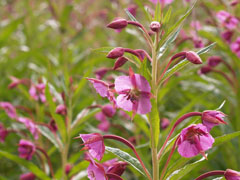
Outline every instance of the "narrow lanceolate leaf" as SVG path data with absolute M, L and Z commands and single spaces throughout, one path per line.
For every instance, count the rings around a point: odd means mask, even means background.
M 50 178 L 40 169 L 34 164 L 31 162 L 24 159 L 20 158 L 17 156 L 9 153 L 5 151 L 0 150 L 0 156 L 2 156 L 11 160 L 23 166 L 33 173 L 40 179 L 47 180 L 51 180 L 51 178 Z
M 217 146 L 229 141 L 232 140 L 232 139 L 237 137 L 240 136 L 240 131 L 237 131 L 237 132 L 226 134 L 222 136 L 220 136 L 216 138 L 215 137 L 215 141 L 213 145 L 213 146 Z
M 164 179 L 169 180 L 178 180 L 183 179 L 183 177 L 187 174 L 191 172 L 191 170 L 195 168 L 202 163 L 204 163 L 202 162 L 206 159 L 204 157 L 199 160 L 193 163 L 189 164 L 188 164 L 182 168 L 175 171 L 169 176 L 166 178 Z
M 165 81 L 165 80 L 171 76 L 175 73 L 182 69 L 184 67 L 188 64 L 191 63 L 187 60 L 185 59 L 183 60 L 174 66 L 165 73 L 160 83 L 160 84 Z M 204 48 L 203 48 L 196 53 L 199 55 L 200 55 L 209 51 L 215 44 L 216 43 L 213 43 L 208 46 Z
M 131 21 L 133 21 L 138 22 L 136 18 L 126 9 L 125 10 L 126 14 L 127 14 Z
M 156 21 L 160 22 L 161 16 L 161 5 L 159 1 L 156 6 L 155 12 L 154 21 Z
M 66 136 L 66 130 L 65 123 L 62 117 L 59 115 L 55 113 L 56 107 L 55 102 L 54 104 L 53 99 L 50 93 L 48 85 L 47 84 L 45 91 L 46 98 L 49 105 L 49 107 L 51 115 L 54 119 L 57 125 L 59 131 L 63 139 L 65 140 Z
M 106 54 L 110 52 L 111 50 L 115 48 L 116 47 L 100 47 L 102 48 L 92 49 L 93 54 L 94 53 L 101 53 Z
M 123 160 L 127 162 L 138 171 L 145 176 L 144 170 L 143 169 L 140 163 L 137 159 L 133 157 L 129 154 L 117 148 L 114 148 L 106 146 L 106 148 L 105 146 L 106 150 L 114 154 L 119 157 Z
M 55 146 L 58 150 L 60 148 L 61 145 L 62 147 L 62 143 L 60 142 L 60 138 L 59 141 L 59 143 L 57 141 L 56 138 L 52 132 L 46 127 L 40 125 L 36 126 L 38 127 L 38 129 L 43 136 L 44 136 L 55 145 Z M 60 145 L 59 147 L 59 144 L 60 143 L 61 143 Z
M 163 19 L 163 24 L 167 23 L 170 19 L 172 12 L 172 7 L 170 7 L 165 15 Z

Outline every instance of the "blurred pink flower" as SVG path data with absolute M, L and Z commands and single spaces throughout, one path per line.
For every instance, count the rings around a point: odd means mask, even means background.
M 202 26 L 199 21 L 192 21 L 191 23 L 191 27 L 195 30 L 199 30 L 202 29 Z
M 7 102 L 0 102 L 0 108 L 4 109 L 8 116 L 13 119 L 16 119 L 17 117 L 16 109 L 15 108 L 11 103 Z
M 231 40 L 234 33 L 235 32 L 227 30 L 225 31 L 222 33 L 221 32 L 221 36 L 226 42 L 231 43 Z
M 157 4 L 157 2 L 159 2 L 163 5 L 171 4 L 173 1 L 174 0 L 150 0 L 152 3 Z
M 204 124 L 207 128 L 209 132 L 212 128 L 212 127 L 216 126 L 220 124 L 227 124 L 224 120 L 223 118 L 226 116 L 225 114 L 219 111 L 211 110 L 207 110 L 202 113 L 202 120 L 203 126 Z
M 166 129 L 170 124 L 170 122 L 168 118 L 161 118 L 161 120 L 160 125 L 161 129 Z
M 218 12 L 216 16 L 219 21 L 222 25 L 228 29 L 230 29 L 231 30 L 236 28 L 239 22 L 237 18 L 233 16 L 229 13 L 225 11 L 222 10 Z
M 115 89 L 116 91 L 119 95 L 116 100 L 117 106 L 127 111 L 133 111 L 133 114 L 137 113 L 140 114 L 146 114 L 151 111 L 151 104 L 150 100 L 151 94 L 151 88 L 147 80 L 142 76 L 138 74 L 134 74 L 134 73 L 130 68 L 129 72 L 129 76 L 120 76 L 115 79 Z
M 240 180 L 240 172 L 229 169 L 227 169 L 224 174 L 224 175 L 226 179 L 227 180 Z
M 30 172 L 28 173 L 23 174 L 20 176 L 20 180 L 35 180 L 36 176 L 32 173 Z
M 100 129 L 102 131 L 107 132 L 108 131 L 110 127 L 110 123 L 107 119 L 104 113 L 102 112 L 100 112 L 96 114 L 95 117 L 96 119 L 100 121 L 100 123 L 98 125 L 98 129 Z
M 20 157 L 25 159 L 27 160 L 31 160 L 34 153 L 35 153 L 36 149 L 35 145 L 31 142 L 26 140 L 21 139 L 18 145 L 19 146 L 18 149 L 19 155 Z
M 208 66 L 215 67 L 220 63 L 222 62 L 222 58 L 219 56 L 212 56 L 208 58 L 207 62 Z
M 240 59 L 240 37 L 238 37 L 236 41 L 231 44 L 231 49 L 235 54 L 236 52 L 236 54 Z
M 136 15 L 138 6 L 135 4 L 130 4 L 127 8 L 127 9 L 135 18 Z
M 85 146 L 88 150 L 90 154 L 93 158 L 95 158 L 100 161 L 101 160 L 103 156 L 105 151 L 105 147 L 104 143 L 103 138 L 100 134 L 96 133 L 91 133 L 93 134 L 80 134 L 80 137 L 83 141 Z
M 29 93 L 32 98 L 37 101 L 39 100 L 43 103 L 47 102 L 46 101 L 45 92 L 45 85 L 44 83 L 40 83 L 36 85 L 32 84 L 29 90 Z
M 18 117 L 17 120 L 25 125 L 28 130 L 29 128 L 29 130 L 36 140 L 37 138 L 38 140 L 38 131 L 37 126 L 31 121 L 33 120 L 23 117 Z
M 6 130 L 2 123 L 0 123 L 0 142 L 3 143 L 4 142 L 6 137 L 8 134 L 7 128 Z
M 106 104 L 108 105 L 104 105 L 102 108 L 102 111 L 104 114 L 105 115 L 108 117 L 110 117 L 110 118 L 114 116 L 116 112 L 116 108 L 115 108 L 110 104 Z
M 178 151 L 181 156 L 188 158 L 193 157 L 199 154 L 200 152 L 205 158 L 205 151 L 211 148 L 213 143 L 214 143 L 214 139 L 209 133 L 207 130 L 207 129 L 208 128 L 201 124 L 194 124 L 182 130 L 179 137 L 180 137 L 178 143 Z
M 59 114 L 63 115 L 63 116 L 67 114 L 67 109 L 65 105 L 63 104 L 59 104 L 56 108 L 56 113 Z

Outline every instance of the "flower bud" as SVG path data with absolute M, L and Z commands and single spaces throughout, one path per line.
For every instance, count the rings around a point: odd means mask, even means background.
M 108 53 L 107 58 L 115 59 L 120 57 L 123 56 L 125 51 L 124 48 L 118 47 L 113 49 Z
M 36 176 L 32 173 L 30 172 L 28 173 L 23 174 L 20 176 L 20 180 L 35 180 Z
M 222 61 L 221 57 L 217 56 L 212 56 L 208 58 L 207 62 L 209 66 L 214 67 L 218 65 L 218 64 L 222 62 Z
M 202 113 L 202 120 L 203 126 L 204 124 L 207 128 L 209 132 L 212 128 L 213 127 L 220 124 L 227 124 L 224 120 L 223 118 L 226 116 L 225 114 L 219 111 L 211 110 L 207 110 Z
M 153 32 L 158 32 L 159 31 L 161 26 L 159 22 L 155 21 L 153 21 L 152 23 L 151 21 L 150 28 Z
M 202 74 L 206 74 L 212 71 L 212 68 L 209 66 L 205 66 L 201 67 L 201 69 L 197 72 L 201 75 Z
M 227 180 L 240 180 L 240 172 L 235 171 L 230 169 L 227 169 L 224 174 L 224 175 L 226 179 Z
M 108 68 L 101 68 L 99 69 L 98 69 L 94 72 L 96 76 L 97 79 L 102 79 L 104 76 L 109 70 Z
M 23 140 L 20 140 L 20 142 L 18 146 L 19 146 L 18 149 L 19 155 L 20 157 L 25 159 L 27 160 L 31 160 L 34 153 L 35 153 L 36 149 L 35 145 L 31 142 L 26 140 L 21 139 Z
M 162 118 L 161 120 L 160 127 L 161 125 L 161 129 L 165 129 L 169 126 L 170 122 L 169 119 L 165 118 Z
M 118 68 L 123 66 L 128 60 L 128 59 L 123 56 L 121 57 L 119 57 L 116 61 L 114 65 L 114 69 L 113 67 L 114 70 L 118 69 Z
M 125 28 L 128 24 L 127 20 L 123 19 L 124 18 L 121 18 L 117 19 L 113 21 L 106 26 L 109 28 L 116 29 L 120 29 Z
M 129 164 L 125 162 L 120 162 L 122 161 L 114 163 L 112 166 L 111 165 L 107 171 L 107 173 L 110 173 L 115 174 L 121 176 L 125 170 L 127 165 Z
M 222 34 L 221 32 L 221 37 L 226 41 L 229 43 L 230 43 L 233 36 L 234 32 L 229 30 L 224 31 Z
M 69 174 L 72 168 L 72 165 L 68 163 L 67 165 L 66 163 L 65 170 L 65 174 Z
M 56 107 L 56 112 L 57 114 L 66 115 L 67 114 L 67 110 L 65 105 L 63 104 L 61 104 Z
M 105 115 L 108 117 L 111 117 L 109 118 L 113 117 L 116 112 L 116 110 L 112 105 L 108 104 L 109 105 L 106 105 L 102 107 L 102 111 L 104 114 Z
M 188 59 L 191 63 L 196 64 L 202 64 L 202 60 L 201 59 L 198 55 L 198 54 L 192 51 L 188 51 L 187 53 L 186 51 L 186 55 L 187 61 Z

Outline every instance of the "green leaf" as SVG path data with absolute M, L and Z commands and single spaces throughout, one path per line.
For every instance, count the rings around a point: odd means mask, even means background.
M 126 14 L 127 14 L 131 21 L 138 22 L 136 18 L 126 9 L 125 10 Z
M 160 22 L 161 16 L 161 5 L 159 1 L 158 1 L 156 6 L 154 18 L 154 21 Z
M 237 132 L 226 134 L 222 136 L 218 137 L 215 138 L 215 143 L 214 141 L 213 147 L 220 145 L 233 139 L 234 138 L 238 137 L 239 135 L 240 137 L 240 131 L 237 131 Z
M 78 173 L 82 170 L 83 170 L 87 169 L 89 162 L 85 161 L 82 161 L 77 164 L 75 165 L 74 166 L 71 170 L 69 175 L 70 177 Z
M 106 146 L 105 149 L 110 152 L 121 158 L 123 160 L 127 162 L 133 166 L 131 167 L 133 167 L 138 171 L 145 176 L 144 170 L 143 169 L 140 163 L 137 159 L 133 157 L 129 154 L 117 148 L 114 148 Z
M 183 60 L 174 66 L 165 73 L 160 83 L 160 84 L 165 81 L 165 80 L 171 76 L 175 73 L 182 69 L 184 67 L 188 64 L 191 63 L 187 60 L 185 59 Z M 216 43 L 213 43 L 208 46 L 198 51 L 197 54 L 200 55 L 209 51 L 215 44 Z
M 59 115 L 55 113 L 56 107 L 55 103 L 53 101 L 52 97 L 50 93 L 48 84 L 47 84 L 45 89 L 45 93 L 48 104 L 49 102 L 49 107 L 51 115 L 54 119 L 57 125 L 59 131 L 63 139 L 64 141 L 66 137 L 66 130 L 65 123 L 62 117 Z
M 115 48 L 113 47 L 100 47 L 102 48 L 92 49 L 93 54 L 94 53 L 102 53 L 107 54 L 108 53 L 113 49 Z
M 147 59 L 145 58 L 141 64 L 139 70 L 140 74 L 146 78 L 150 83 L 151 80 L 151 75 L 148 68 L 147 63 Z
M 17 156 L 9 153 L 5 151 L 0 150 L 0 156 L 2 156 L 11 160 L 23 166 L 28 169 L 33 173 L 40 179 L 49 180 L 51 180 L 51 178 L 50 178 L 41 170 L 34 164 L 30 161 L 28 161 L 24 159 L 20 158 Z
M 54 135 L 48 128 L 44 126 L 38 125 L 38 127 L 37 125 L 38 129 L 43 136 L 44 136 L 55 145 L 55 146 L 58 150 L 60 148 L 55 136 Z M 60 140 L 59 138 L 59 140 L 61 144 L 62 147 L 62 142 Z
M 169 20 L 171 16 L 172 12 L 172 7 L 170 7 L 165 15 L 163 19 L 163 24 L 168 23 Z

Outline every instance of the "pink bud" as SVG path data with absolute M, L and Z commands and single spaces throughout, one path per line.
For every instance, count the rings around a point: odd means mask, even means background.
M 63 104 L 61 104 L 56 107 L 56 112 L 57 114 L 66 115 L 67 114 L 67 110 L 65 105 Z
M 113 68 L 115 70 L 123 66 L 128 60 L 128 59 L 123 56 L 121 57 L 119 57 L 116 61 Z
M 222 61 L 221 57 L 217 56 L 212 56 L 208 58 L 207 62 L 209 66 L 214 67 L 218 65 L 218 64 L 222 62 Z
M 109 28 L 116 29 L 120 29 L 125 28 L 128 24 L 127 20 L 123 19 L 124 18 L 121 18 L 117 19 L 113 21 L 106 26 Z
M 66 164 L 65 169 L 65 173 L 68 174 L 69 174 L 70 170 L 71 172 L 72 166 L 71 164 Z
M 28 173 L 23 174 L 20 176 L 20 180 L 35 180 L 36 176 L 32 173 L 30 172 Z
M 113 117 L 116 112 L 116 110 L 112 105 L 108 104 L 109 105 L 106 105 L 102 107 L 102 111 L 104 114 L 105 115 L 108 117 L 111 117 L 109 118 Z
M 152 23 L 151 21 L 150 28 L 153 32 L 158 32 L 159 31 L 161 26 L 159 22 L 155 21 L 153 21 Z
M 113 49 L 108 53 L 107 58 L 115 59 L 120 57 L 123 56 L 125 51 L 124 48 L 120 47 L 118 47 Z
M 230 169 L 227 169 L 225 173 L 224 174 L 224 175 L 226 179 L 227 180 L 240 180 L 240 172 L 235 171 Z
M 188 51 L 187 53 L 186 51 L 186 55 L 187 61 L 188 59 L 191 63 L 196 64 L 202 64 L 202 60 L 201 59 L 198 55 L 198 54 L 192 51 Z
M 161 125 L 160 123 L 161 129 L 165 129 L 169 126 L 170 122 L 169 119 L 165 118 L 162 118 L 161 121 Z
M 212 71 L 212 68 L 209 66 L 205 66 L 201 67 L 201 69 L 197 72 L 200 74 L 206 74 Z

